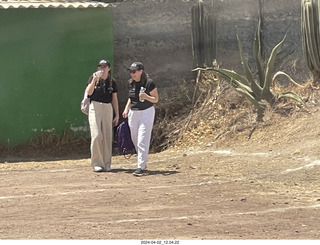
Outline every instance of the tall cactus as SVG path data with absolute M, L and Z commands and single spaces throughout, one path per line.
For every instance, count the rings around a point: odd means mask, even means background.
M 192 18 L 192 47 L 193 55 L 195 62 L 196 67 L 203 67 L 212 66 L 212 62 L 216 57 L 216 24 L 217 20 L 215 8 L 215 0 L 212 0 L 212 12 L 205 14 L 204 11 L 203 1 L 199 0 L 197 5 L 193 6 L 191 10 Z
M 213 61 L 216 57 L 216 16 L 212 13 L 207 16 L 205 16 L 204 27 L 205 30 L 204 35 L 204 41 L 205 39 L 204 45 L 205 65 L 208 66 L 212 66 L 212 63 Z
M 313 84 L 319 87 L 320 83 L 320 49 L 319 45 L 320 41 L 319 10 L 320 4 L 320 0 L 301 0 L 301 21 L 302 43 L 302 47 L 307 64 L 309 68 L 313 74 Z
M 198 67 L 202 67 L 203 65 L 203 60 L 204 62 L 203 55 L 204 49 L 203 36 L 204 10 L 202 2 L 199 1 L 197 5 L 192 7 L 191 11 L 192 17 L 192 44 L 193 56 L 195 61 L 195 65 Z

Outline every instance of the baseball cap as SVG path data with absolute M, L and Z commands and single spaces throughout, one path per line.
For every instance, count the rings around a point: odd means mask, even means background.
M 144 68 L 143 63 L 139 62 L 135 62 L 131 64 L 131 66 L 126 70 L 144 70 Z
M 101 65 L 110 67 L 111 66 L 109 61 L 107 60 L 100 60 L 97 66 L 101 66 Z

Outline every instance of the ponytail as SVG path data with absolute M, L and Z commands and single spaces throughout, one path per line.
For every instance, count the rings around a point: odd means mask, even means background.
M 146 85 L 147 81 L 147 80 L 149 77 L 149 75 L 143 71 L 142 76 L 141 74 L 141 79 L 140 80 L 144 87 Z

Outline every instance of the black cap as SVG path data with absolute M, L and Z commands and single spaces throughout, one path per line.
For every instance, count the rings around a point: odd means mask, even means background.
M 135 62 L 131 64 L 131 66 L 126 70 L 144 70 L 144 68 L 143 63 L 139 62 Z
M 107 60 L 100 60 L 97 66 L 102 66 L 100 65 L 111 67 L 110 62 Z

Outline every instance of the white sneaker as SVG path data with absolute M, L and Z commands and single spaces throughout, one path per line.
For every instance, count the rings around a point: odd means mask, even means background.
M 94 171 L 97 172 L 102 172 L 103 170 L 103 168 L 99 166 L 94 166 Z

